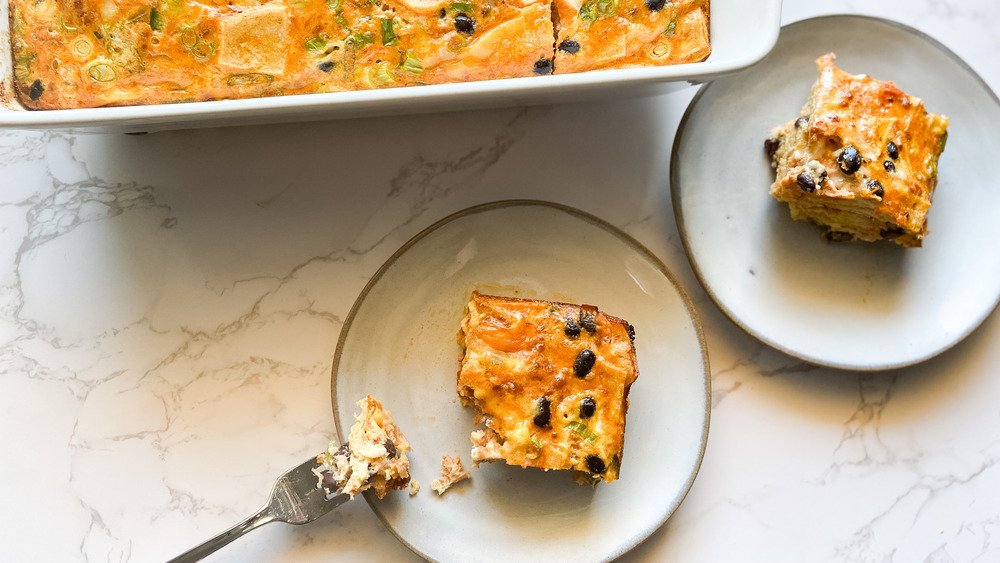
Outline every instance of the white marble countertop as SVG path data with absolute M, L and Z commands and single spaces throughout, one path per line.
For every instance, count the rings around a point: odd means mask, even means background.
M 232 525 L 260 507 L 276 475 L 323 448 L 335 431 L 330 402 L 330 368 L 340 326 L 358 293 L 382 262 L 412 235 L 451 212 L 485 201 L 514 198 L 546 199 L 578 207 L 621 227 L 660 257 L 690 293 L 705 329 L 711 363 L 713 402 L 708 448 L 696 483 L 676 514 L 624 560 L 727 561 L 999 561 L 1000 550 L 1000 321 L 995 314 L 960 345 L 920 365 L 891 372 L 859 374 L 811 366 L 760 344 L 729 321 L 703 292 L 686 259 L 672 213 L 667 172 L 675 128 L 695 88 L 657 96 L 589 103 L 226 129 L 168 132 L 139 136 L 0 130 L 0 478 L 6 485 L 0 528 L 0 559 L 22 561 L 157 561 L 167 559 Z M 216 554 L 215 561 L 417 560 L 361 502 L 352 502 L 311 526 L 266 525 Z M 902 21 L 935 37 L 963 58 L 992 88 L 1000 91 L 1000 4 L 992 0 L 947 3 L 937 0 L 826 3 L 785 0 L 785 23 L 821 13 L 865 13 Z

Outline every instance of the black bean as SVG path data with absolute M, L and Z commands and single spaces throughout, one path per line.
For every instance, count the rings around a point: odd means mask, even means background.
M 657 11 L 663 8 L 666 4 L 666 0 L 646 0 L 646 5 L 650 11 Z
M 885 160 L 883 163 L 884 169 L 888 172 L 894 172 L 896 169 L 895 164 L 890 160 Z
M 457 31 L 461 33 L 468 34 L 474 33 L 476 25 L 475 21 L 470 17 L 464 13 L 460 13 L 455 16 L 454 25 Z
M 321 473 L 322 477 L 322 487 L 331 491 L 336 490 L 340 488 L 340 486 L 333 474 L 329 471 L 324 471 Z
M 889 141 L 886 148 L 888 156 L 895 161 L 899 156 L 898 147 L 893 141 Z
M 577 53 L 580 49 L 580 45 L 576 40 L 566 39 L 559 43 L 558 50 L 573 54 Z
M 801 116 L 795 120 L 794 126 L 797 130 L 798 129 L 808 124 L 809 118 L 806 116 Z
M 837 161 L 840 168 L 845 174 L 854 174 L 861 167 L 861 157 L 857 149 L 852 146 L 846 146 L 837 157 Z
M 539 427 L 545 427 L 549 426 L 551 413 L 550 410 L 550 400 L 546 397 L 542 397 L 536 401 L 535 415 L 533 419 L 534 424 Z
M 387 451 L 387 455 L 390 457 L 396 457 L 398 453 L 397 449 L 394 443 L 390 438 L 386 438 L 384 445 Z
M 318 65 L 319 70 L 326 72 L 331 72 L 335 66 L 335 62 L 331 61 L 324 61 Z
M 597 325 L 593 315 L 588 312 L 580 311 L 579 321 L 580 325 L 591 334 L 596 333 Z
M 579 413 L 580 417 L 585 419 L 593 416 L 596 410 L 596 403 L 592 396 L 587 396 L 580 402 L 580 408 Z
M 29 91 L 29 96 L 32 101 L 38 100 L 43 93 L 45 88 L 42 82 L 37 78 L 31 85 Z
M 841 231 L 827 231 L 824 235 L 825 239 L 830 242 L 846 242 L 854 240 L 854 236 L 850 233 L 845 232 Z
M 802 190 L 810 193 L 816 191 L 816 183 L 814 178 L 811 174 L 803 172 L 796 176 L 796 180 L 799 186 Z
M 552 60 L 544 58 L 536 61 L 534 64 L 533 70 L 535 74 L 544 75 L 551 74 L 553 70 L 553 65 Z
M 896 228 L 883 229 L 879 232 L 881 236 L 886 239 L 892 239 L 896 238 L 900 236 L 905 232 L 903 228 L 896 227 Z
M 351 456 L 351 452 L 348 444 L 344 444 L 339 447 L 335 455 L 347 457 L 349 459 Z
M 597 356 L 589 349 L 583 349 L 577 356 L 574 363 L 574 371 L 576 375 L 581 378 L 586 377 L 590 372 L 596 362 Z
M 591 474 L 603 474 L 606 469 L 604 461 L 599 457 L 592 454 L 587 456 L 586 461 L 587 466 L 588 470 Z
M 439 12 L 439 18 L 443 18 L 442 19 L 446 17 L 447 13 L 445 8 L 441 8 Z
M 764 140 L 764 148 L 767 155 L 770 160 L 773 161 L 776 152 L 780 146 L 780 140 L 775 138 L 769 138 Z
M 867 181 L 867 187 L 872 193 L 880 198 L 884 196 L 884 190 L 881 182 L 875 179 L 871 179 Z
M 571 319 L 566 319 L 564 331 L 566 335 L 571 338 L 576 338 L 580 335 L 581 331 L 581 327 L 575 320 Z

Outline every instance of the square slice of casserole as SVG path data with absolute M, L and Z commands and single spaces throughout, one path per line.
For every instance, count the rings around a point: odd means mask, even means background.
M 851 75 L 836 67 L 833 53 L 817 59 L 819 76 L 799 117 L 774 131 L 764 144 L 777 176 L 770 190 L 772 196 L 789 204 L 792 218 L 813 222 L 825 228 L 828 239 L 873 241 L 890 239 L 906 247 L 920 247 L 927 232 L 927 217 L 937 180 L 937 164 L 947 137 L 948 118 L 926 112 L 922 101 L 901 91 L 891 82 L 883 82 L 864 75 Z
M 476 407 L 476 422 L 486 428 L 472 432 L 473 462 L 503 460 L 508 464 L 551 470 L 573 470 L 576 481 L 586 485 L 617 480 L 622 459 L 629 388 L 638 376 L 632 326 L 624 320 L 605 314 L 593 306 L 485 295 L 474 292 L 458 338 L 464 349 L 456 387 L 464 405 Z

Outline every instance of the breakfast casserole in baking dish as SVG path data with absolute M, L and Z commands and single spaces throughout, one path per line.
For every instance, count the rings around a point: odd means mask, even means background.
M 9 0 L 15 93 L 27 109 L 55 109 L 171 103 L 369 89 L 566 73 L 597 69 L 653 66 L 702 61 L 709 55 L 709 0 L 45 0 Z

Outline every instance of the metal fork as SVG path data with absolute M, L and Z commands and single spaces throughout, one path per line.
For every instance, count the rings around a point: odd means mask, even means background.
M 313 471 L 321 466 L 313 457 L 300 465 L 291 469 L 278 478 L 271 492 L 269 500 L 258 512 L 231 528 L 173 559 L 168 563 L 189 563 L 198 561 L 233 541 L 248 532 L 270 522 L 279 521 L 298 525 L 312 522 L 347 501 L 351 497 L 341 493 L 328 499 L 324 489 L 317 487 L 318 478 Z

